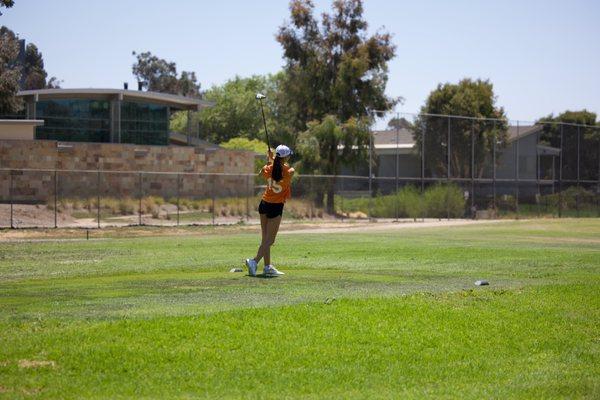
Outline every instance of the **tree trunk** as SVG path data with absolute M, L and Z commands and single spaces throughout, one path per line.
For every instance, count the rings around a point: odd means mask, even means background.
M 325 194 L 323 190 L 319 188 L 315 190 L 314 201 L 314 203 L 315 207 L 320 208 L 322 208 L 324 204 L 324 196 Z
M 327 194 L 327 213 L 331 215 L 335 213 L 334 199 L 335 193 L 335 181 L 331 179 L 328 183 Z

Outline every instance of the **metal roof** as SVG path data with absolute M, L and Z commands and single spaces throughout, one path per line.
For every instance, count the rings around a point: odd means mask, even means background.
M 64 89 L 44 89 L 19 91 L 16 95 L 27 99 L 32 97 L 34 101 L 57 99 L 87 98 L 96 99 L 104 99 L 108 100 L 116 98 L 125 101 L 142 101 L 169 106 L 176 109 L 189 110 L 198 110 L 215 105 L 210 102 L 194 98 L 170 94 L 154 92 L 118 89 L 95 89 L 91 88 L 69 89 Z
M 394 130 L 385 130 L 373 131 L 374 146 L 378 147 L 384 145 L 414 145 L 413 133 L 409 129 L 402 128 L 397 131 L 393 129 Z
M 536 125 L 522 126 L 510 125 L 507 130 L 508 136 L 508 141 L 510 142 L 518 138 L 522 138 L 531 134 L 541 131 L 544 127 L 541 125 Z
M 395 129 L 372 131 L 375 148 L 394 148 L 397 144 L 400 149 L 401 148 L 414 145 L 415 143 L 412 131 L 405 128 L 400 128 L 397 133 Z M 543 128 L 542 125 L 538 125 L 520 126 L 512 125 L 507 127 L 508 141 L 511 142 L 518 138 L 521 139 L 527 136 L 540 131 Z M 398 137 L 398 142 L 395 141 Z

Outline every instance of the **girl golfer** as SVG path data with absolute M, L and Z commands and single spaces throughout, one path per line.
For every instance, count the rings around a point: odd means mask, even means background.
M 246 259 L 246 265 L 251 276 L 255 276 L 258 264 L 263 257 L 264 259 L 264 275 L 269 276 L 275 276 L 284 275 L 284 273 L 279 271 L 271 264 L 270 253 L 270 249 L 274 242 L 280 225 L 285 200 L 290 197 L 290 192 L 291 180 L 295 171 L 287 163 L 292 152 L 286 145 L 279 145 L 275 151 L 276 155 L 274 159 L 270 148 L 268 151 L 269 163 L 262 168 L 260 174 L 267 180 L 267 185 L 258 208 L 260 216 L 262 235 L 262 239 L 256 255 L 253 259 Z

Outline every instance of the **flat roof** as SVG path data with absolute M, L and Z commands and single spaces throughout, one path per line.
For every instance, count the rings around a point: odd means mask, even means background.
M 0 119 L 0 125 L 23 125 L 40 126 L 44 124 L 44 121 L 42 120 L 19 119 Z
M 144 91 L 117 89 L 96 89 L 92 88 L 70 89 L 64 89 L 43 89 L 18 91 L 17 96 L 23 97 L 27 100 L 39 101 L 57 99 L 87 98 L 109 100 L 117 98 L 123 101 L 142 101 L 169 106 L 177 109 L 197 111 L 201 109 L 213 106 L 212 102 L 194 98 L 164 93 Z

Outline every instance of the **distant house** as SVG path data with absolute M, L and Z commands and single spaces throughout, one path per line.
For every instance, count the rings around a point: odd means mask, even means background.
M 523 181 L 522 188 L 528 192 L 527 183 L 539 179 L 548 181 L 556 179 L 557 158 L 560 154 L 560 149 L 538 143 L 543 128 L 539 124 L 529 126 L 508 126 L 508 145 L 496 151 L 496 160 L 495 177 L 498 181 L 499 194 L 514 192 L 514 185 L 512 181 L 516 179 Z M 403 128 L 398 130 L 385 130 L 373 131 L 374 160 L 373 175 L 378 178 L 393 178 L 398 177 L 407 181 L 420 179 L 422 166 L 420 154 L 418 150 L 411 130 Z M 474 178 L 494 179 L 494 169 L 493 156 L 490 151 L 486 156 L 484 163 L 485 167 L 481 175 Z M 368 161 L 356 167 L 344 167 L 342 173 L 348 175 L 357 175 L 368 176 Z M 383 184 L 391 190 L 396 186 Z M 545 183 L 551 186 L 551 181 Z M 380 191 L 383 186 L 379 185 Z M 507 182 L 502 180 L 512 180 Z

